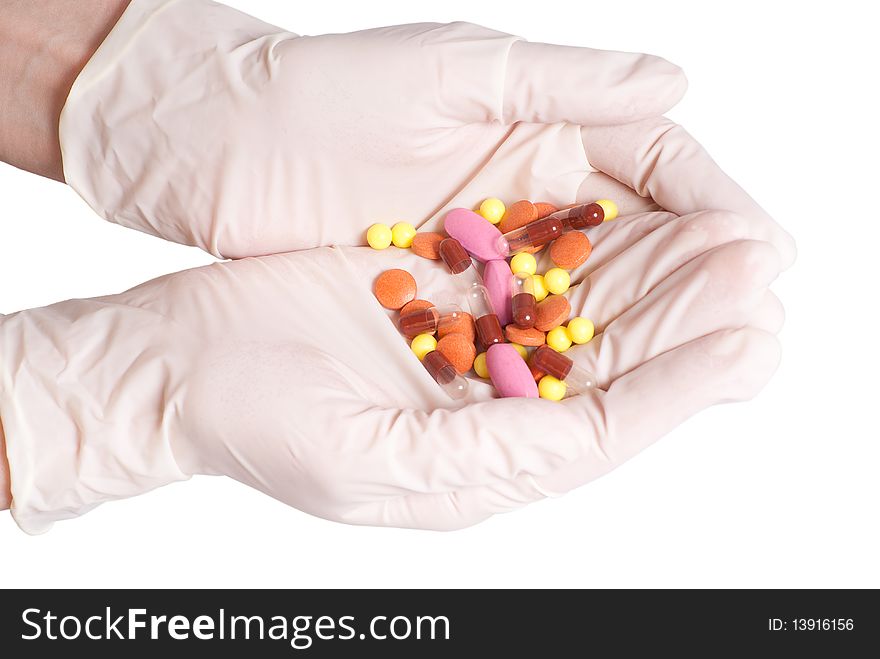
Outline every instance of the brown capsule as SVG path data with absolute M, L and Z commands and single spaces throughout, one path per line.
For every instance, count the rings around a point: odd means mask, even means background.
M 537 348 L 533 354 L 530 361 L 530 365 L 536 369 L 552 376 L 560 380 L 565 380 L 572 368 L 573 364 L 572 360 L 560 353 L 545 345 Z
M 434 307 L 430 307 L 425 309 L 418 309 L 405 313 L 401 312 L 401 316 L 398 325 L 400 332 L 410 339 L 424 333 L 433 334 L 437 329 L 439 321 L 439 311 Z
M 440 243 L 439 250 L 440 257 L 443 261 L 451 274 L 459 274 L 473 265 L 470 256 L 458 240 L 451 238 L 446 238 Z
M 426 354 L 422 362 L 426 369 L 436 382 L 442 386 L 448 384 L 453 381 L 458 374 L 455 367 L 445 355 L 437 350 L 434 350 Z
M 420 334 L 433 334 L 437 332 L 442 338 L 445 329 L 459 325 L 464 314 L 458 305 L 452 304 L 439 307 L 432 306 L 428 308 L 422 308 L 406 313 L 401 312 L 398 324 L 400 331 L 410 339 Z
M 439 247 L 441 242 L 445 239 L 445 235 L 435 232 L 419 232 L 413 239 L 411 247 L 412 251 L 417 255 L 424 258 L 435 260 L 440 259 Z
M 591 242 L 587 236 L 579 231 L 571 231 L 564 234 L 553 242 L 550 247 L 550 256 L 555 265 L 566 270 L 571 270 L 583 264 L 590 255 L 592 248 Z
M 476 335 L 485 350 L 495 344 L 504 342 L 504 334 L 498 319 L 497 315 L 493 314 L 486 314 L 475 320 Z
M 535 326 L 537 303 L 534 294 L 534 278 L 529 272 L 521 272 L 513 275 L 512 282 L 513 296 L 511 302 L 511 316 L 517 328 L 526 329 Z
M 438 342 L 436 350 L 444 354 L 453 365 L 459 374 L 464 374 L 472 368 L 474 360 L 476 356 L 476 349 L 472 341 L 462 334 L 449 334 L 442 338 Z
M 535 381 L 539 381 L 543 377 L 547 374 L 546 373 L 535 367 L 531 359 L 528 364 L 531 373 Z
M 512 297 L 511 306 L 512 317 L 515 325 L 521 329 L 527 329 L 535 326 L 537 305 L 535 297 L 532 293 L 518 293 Z
M 571 312 L 571 307 L 569 301 L 564 296 L 558 295 L 550 295 L 537 305 L 535 328 L 543 332 L 547 332 L 564 323 L 568 318 Z
M 472 344 L 475 340 L 476 332 L 472 315 L 466 312 L 461 311 L 456 321 L 440 327 L 437 334 L 441 339 L 447 335 L 452 334 L 460 334 L 465 336 Z
M 374 283 L 374 294 L 382 306 L 388 309 L 396 310 L 401 308 L 416 297 L 417 288 L 415 280 L 411 274 L 401 269 L 391 269 L 380 274 Z
M 414 299 L 406 304 L 400 310 L 401 317 L 411 312 L 427 309 L 435 305 L 431 302 L 421 299 Z
M 572 229 L 583 229 L 601 224 L 604 220 L 604 209 L 599 205 L 595 203 L 591 203 L 571 208 L 567 211 L 566 220 Z
M 525 251 L 534 247 L 540 247 L 561 236 L 565 229 L 565 224 L 563 219 L 551 216 L 534 222 L 504 234 L 511 254 L 521 251 Z
M 547 202 L 536 202 L 535 205 L 537 215 L 537 219 L 542 219 L 560 210 L 554 205 Z M 521 251 L 528 253 L 535 254 L 546 248 L 546 243 L 538 246 L 525 248 Z
M 505 335 L 508 341 L 525 346 L 539 346 L 545 344 L 545 333 L 535 328 L 523 329 L 517 327 L 513 323 L 505 327 Z

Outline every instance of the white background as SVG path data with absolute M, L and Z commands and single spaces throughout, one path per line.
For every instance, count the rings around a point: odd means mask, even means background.
M 606 478 L 565 496 L 450 534 L 342 526 L 308 516 L 226 479 L 199 477 L 132 500 L 107 504 L 78 520 L 57 524 L 49 534 L 32 538 L 19 531 L 7 514 L 0 515 L 0 586 L 423 587 L 809 587 L 880 587 L 880 479 L 878 355 L 879 176 L 877 15 L 867 2 L 806 3 L 763 2 L 709 3 L 610 1 L 477 2 L 473 0 L 426 3 L 407 1 L 289 3 L 243 0 L 229 3 L 297 33 L 337 32 L 400 22 L 468 20 L 542 41 L 657 53 L 683 66 L 691 81 L 688 96 L 671 114 L 705 144 L 716 160 L 797 237 L 800 259 L 774 286 L 787 308 L 783 362 L 776 377 L 755 401 L 708 410 Z M 160 274 L 210 262 L 209 255 L 99 221 L 70 189 L 0 164 L 0 312 L 119 291 Z

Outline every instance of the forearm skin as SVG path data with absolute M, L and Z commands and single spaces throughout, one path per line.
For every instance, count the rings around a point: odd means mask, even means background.
M 4 0 L 0 18 L 0 160 L 27 171 L 60 181 L 64 178 L 58 132 L 59 118 L 68 93 L 75 79 L 126 8 L 130 0 L 39 0 Z

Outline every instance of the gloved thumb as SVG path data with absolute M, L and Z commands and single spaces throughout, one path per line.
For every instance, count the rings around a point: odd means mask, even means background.
M 504 86 L 503 121 L 509 123 L 520 121 L 536 123 L 550 123 L 565 122 L 583 125 L 615 125 L 663 114 L 675 105 L 685 93 L 687 86 L 685 75 L 680 68 L 662 58 L 650 55 L 519 41 L 510 47 Z

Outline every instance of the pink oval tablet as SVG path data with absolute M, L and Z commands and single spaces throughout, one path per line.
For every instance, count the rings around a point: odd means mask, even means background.
M 465 249 L 476 259 L 484 262 L 499 259 L 503 259 L 505 255 L 499 252 L 497 246 L 501 233 L 497 228 L 480 215 L 466 208 L 458 208 L 450 211 L 445 215 L 444 226 L 447 234 L 458 240 Z
M 512 322 L 512 273 L 506 260 L 491 260 L 486 263 L 483 273 L 484 284 L 489 294 L 490 300 L 501 325 L 506 326 Z
M 488 349 L 486 358 L 487 366 L 492 382 L 499 393 L 502 397 L 515 397 L 538 398 L 538 391 L 537 384 L 526 362 L 511 344 L 495 344 Z

